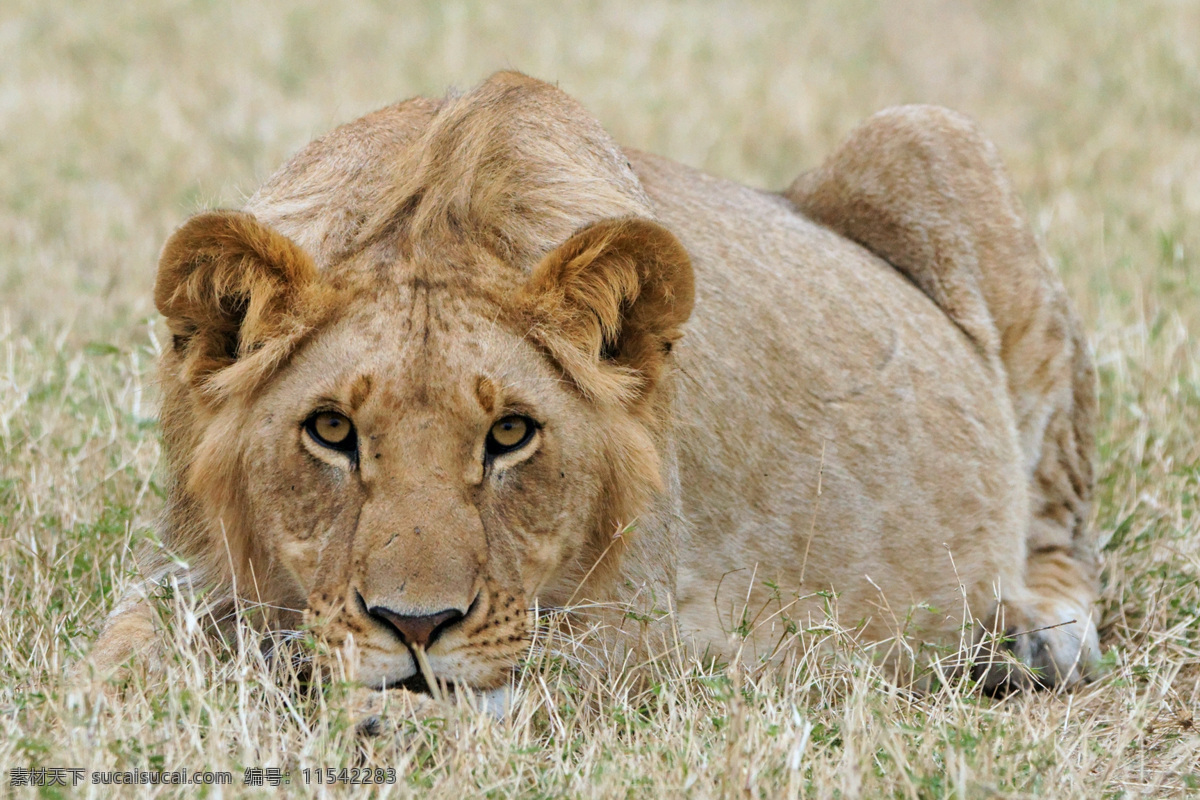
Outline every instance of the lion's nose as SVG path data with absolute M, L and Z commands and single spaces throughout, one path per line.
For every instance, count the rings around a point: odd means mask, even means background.
M 367 609 L 369 615 L 393 629 L 407 645 L 427 648 L 446 630 L 464 619 L 464 614 L 457 609 L 446 609 L 430 615 L 417 616 L 403 615 L 383 606 L 374 606 Z

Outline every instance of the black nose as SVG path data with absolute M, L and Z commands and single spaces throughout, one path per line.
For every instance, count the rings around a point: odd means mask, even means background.
M 383 606 L 373 606 L 368 609 L 368 615 L 392 628 L 407 645 L 427 648 L 447 629 L 464 619 L 464 614 L 456 609 L 447 609 L 430 615 L 416 616 L 403 615 Z

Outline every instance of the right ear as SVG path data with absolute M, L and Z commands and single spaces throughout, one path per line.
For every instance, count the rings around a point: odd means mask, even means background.
M 318 273 L 311 259 L 292 240 L 264 225 L 247 212 L 219 211 L 199 214 L 186 222 L 167 242 L 161 255 L 155 289 L 155 302 L 171 330 L 173 351 L 182 362 L 184 379 L 197 386 L 218 371 L 255 352 L 272 340 L 289 339 L 304 328 L 303 299 Z
M 530 336 L 544 346 L 583 392 L 593 398 L 611 398 L 635 407 L 651 396 L 668 364 L 668 356 L 693 308 L 694 277 L 690 259 L 681 242 L 663 226 L 645 218 L 627 217 L 599 221 L 580 230 L 541 260 L 520 292 L 520 301 L 528 315 Z

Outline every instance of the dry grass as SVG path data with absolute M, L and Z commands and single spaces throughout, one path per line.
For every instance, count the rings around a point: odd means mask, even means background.
M 569 12 L 533 4 L 427 2 L 399 10 L 386 3 L 53 3 L 7 0 L 0 19 L 0 770 L 41 764 L 106 769 L 231 769 L 273 766 L 291 770 L 292 790 L 306 791 L 300 769 L 383 764 L 399 770 L 388 796 L 609 796 L 1018 797 L 1180 796 L 1200 792 L 1200 738 L 1192 721 L 1200 695 L 1200 550 L 1196 529 L 1200 500 L 1200 353 L 1193 337 L 1200 313 L 1200 7 L 1191 2 L 877 3 L 873 1 L 670 4 L 649 0 L 578 4 Z M 251 647 L 218 654 L 177 624 L 178 656 L 164 685 L 134 683 L 120 707 L 72 703 L 64 676 L 131 575 L 130 546 L 149 536 L 161 502 L 151 369 L 158 344 L 150 293 L 157 250 L 172 227 L 200 206 L 234 204 L 310 136 L 394 99 L 475 81 L 505 65 L 555 80 L 586 103 L 621 141 L 755 184 L 778 188 L 815 161 L 860 117 L 894 102 L 935 101 L 969 112 L 999 143 L 1093 336 L 1102 375 L 1101 475 L 1095 523 L 1108 541 L 1104 638 L 1110 674 L 1075 694 L 988 700 L 958 686 L 921 698 L 895 691 L 854 658 L 816 659 L 799 652 L 788 669 L 755 673 L 665 664 L 651 692 L 591 681 L 564 658 L 539 658 L 523 674 L 523 700 L 504 723 L 462 707 L 434 719 L 401 721 L 395 735 L 359 741 L 338 709 L 341 686 L 303 693 L 278 683 Z

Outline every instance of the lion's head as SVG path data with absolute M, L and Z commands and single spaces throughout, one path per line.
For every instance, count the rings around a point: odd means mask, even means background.
M 660 443 L 669 400 L 670 349 L 692 307 L 692 275 L 688 257 L 674 236 L 652 220 L 620 154 L 558 90 L 515 75 L 501 75 L 468 95 L 422 110 L 419 129 L 383 163 L 358 164 L 382 190 L 350 237 L 324 250 L 305 237 L 338 209 L 340 189 L 310 183 L 298 168 L 288 189 L 296 196 L 322 194 L 309 223 L 272 226 L 269 213 L 217 212 L 195 216 L 170 238 L 161 259 L 155 297 L 174 338 L 163 360 L 163 423 L 172 485 L 165 534 L 205 581 L 280 610 L 277 625 L 297 625 L 303 616 L 326 641 L 354 652 L 358 679 L 370 686 L 398 685 L 418 673 L 415 647 L 423 650 L 437 679 L 487 689 L 503 683 L 527 645 L 532 603 L 566 603 L 583 580 L 611 575 L 621 553 L 612 536 L 637 515 L 661 484 Z

